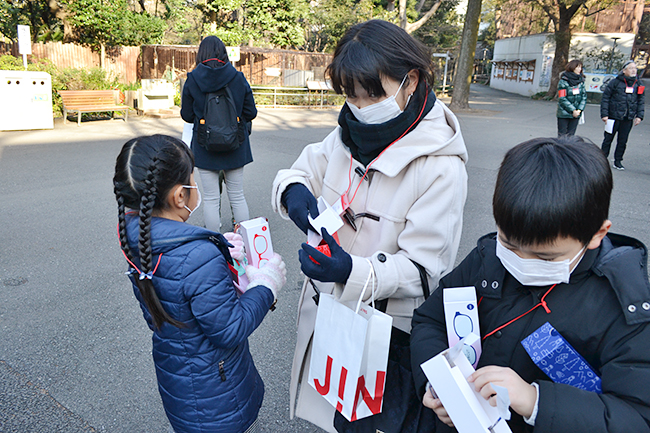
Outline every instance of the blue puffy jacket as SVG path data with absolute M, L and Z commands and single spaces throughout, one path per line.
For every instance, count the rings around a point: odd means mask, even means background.
M 238 299 L 226 261 L 215 244 L 207 238 L 215 233 L 199 227 L 163 218 L 153 218 L 151 228 L 153 259 L 154 267 L 162 253 L 160 263 L 153 277 L 155 290 L 165 309 L 173 318 L 187 324 L 185 328 L 178 328 L 166 323 L 158 330 L 153 329 L 153 323 L 137 287 L 133 285 L 135 295 L 138 299 L 147 323 L 153 331 L 153 355 L 159 388 L 165 410 L 171 424 L 177 433 L 196 432 L 224 433 L 243 432 L 255 421 L 263 399 L 264 387 L 250 354 L 247 338 L 258 327 L 273 302 L 272 292 L 263 286 L 253 287 Z M 137 258 L 138 220 L 137 215 L 127 215 L 128 240 L 132 250 Z

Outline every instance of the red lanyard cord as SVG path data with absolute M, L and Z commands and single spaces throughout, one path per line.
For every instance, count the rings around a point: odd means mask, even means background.
M 425 100 L 421 110 L 418 116 L 414 122 L 395 140 L 391 143 L 374 159 L 368 165 L 349 203 L 350 204 L 353 202 L 358 190 L 366 176 L 370 168 L 375 161 L 381 157 L 383 153 L 387 151 L 390 147 L 406 135 L 420 119 L 426 106 L 428 98 L 428 91 L 425 94 Z M 353 163 L 353 158 L 351 153 L 351 159 L 349 171 L 349 186 L 345 194 L 347 196 L 351 188 L 352 184 L 352 179 L 351 174 Z M 428 90 L 428 86 L 425 82 L 426 88 L 424 89 Z
M 626 78 L 624 76 L 624 82 L 625 80 L 626 87 L 630 87 L 627 82 Z M 635 80 L 633 84 L 632 83 L 632 87 L 637 83 L 637 79 L 635 77 Z
M 483 340 L 511 324 L 512 323 L 518 320 L 537 308 L 537 307 L 542 306 L 548 315 L 551 311 L 545 301 L 545 298 L 557 284 L 551 286 L 541 298 L 540 302 L 526 312 L 515 318 L 500 326 L 484 336 L 482 339 Z
M 211 61 L 217 61 L 223 64 L 225 64 L 226 63 L 222 60 L 217 58 L 209 58 L 211 59 L 207 59 L 201 62 L 204 63 Z
M 122 247 L 121 240 L 119 234 L 119 222 L 117 226 L 118 238 L 118 242 L 120 246 L 120 250 L 124 256 L 127 261 L 132 267 L 140 275 L 139 280 L 147 279 L 151 280 L 157 269 L 162 257 L 162 253 L 159 255 L 157 263 L 155 267 L 151 273 L 143 274 L 141 270 L 130 260 L 124 251 Z M 131 273 L 131 271 L 126 271 L 127 275 Z

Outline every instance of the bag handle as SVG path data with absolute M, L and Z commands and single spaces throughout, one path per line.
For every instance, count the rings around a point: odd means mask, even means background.
M 368 285 L 372 279 L 371 298 L 372 307 L 375 308 L 375 275 L 374 268 L 369 259 L 365 259 L 369 265 L 369 273 L 367 278 L 365 282 L 356 306 L 355 314 L 358 314 L 360 307 Z

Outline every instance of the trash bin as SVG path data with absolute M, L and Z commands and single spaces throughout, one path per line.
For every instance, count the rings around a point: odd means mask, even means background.
M 0 130 L 21 130 L 44 129 L 53 129 L 52 94 L 52 84 L 51 77 L 48 73 L 36 71 L 12 71 L 0 70 L 0 77 L 0 118 Z

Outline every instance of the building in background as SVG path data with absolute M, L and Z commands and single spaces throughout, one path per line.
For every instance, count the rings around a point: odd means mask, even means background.
M 579 12 L 572 21 L 573 29 L 569 58 L 580 58 L 585 66 L 584 71 L 587 76 L 587 88 L 589 92 L 596 92 L 614 76 L 624 61 L 631 58 L 637 61 L 641 76 L 645 71 L 650 52 L 650 4 L 646 6 L 643 0 L 620 0 L 618 4 L 602 9 L 598 3 Z M 548 90 L 555 49 L 553 22 L 550 17 L 527 1 L 509 0 L 503 4 L 496 14 L 496 35 L 490 80 L 491 87 L 528 96 Z M 647 72 L 650 77 L 650 67 Z

